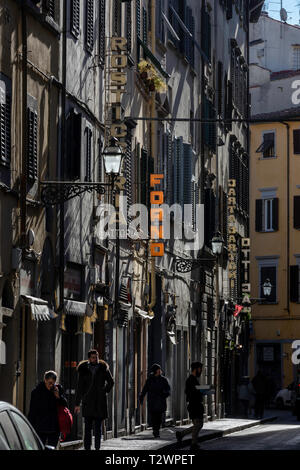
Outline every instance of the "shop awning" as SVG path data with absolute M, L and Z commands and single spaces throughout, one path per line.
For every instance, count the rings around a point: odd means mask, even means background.
M 148 312 L 141 309 L 137 307 L 135 307 L 135 310 L 134 310 L 136 314 L 137 314 L 143 318 L 152 320 L 155 317 L 150 315 L 149 314 Z
M 82 316 L 82 317 L 86 315 L 88 316 L 92 316 L 93 312 L 92 308 L 86 302 L 82 302 L 71 300 L 65 300 L 64 302 L 65 312 L 66 314 L 78 316 Z
M 32 320 L 39 321 L 48 321 L 57 317 L 57 316 L 49 306 L 48 302 L 42 299 L 27 295 L 23 295 L 21 296 L 23 300 L 30 308 L 31 312 Z

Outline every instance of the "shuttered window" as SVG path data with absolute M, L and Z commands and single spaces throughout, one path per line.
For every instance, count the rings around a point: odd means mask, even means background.
M 264 159 L 265 158 L 271 158 L 275 156 L 275 132 L 264 132 L 263 135 L 263 141 L 256 151 L 256 153 L 262 153 Z
M 226 19 L 229 20 L 232 18 L 233 14 L 233 0 L 225 0 L 226 4 Z
M 223 115 L 223 63 L 219 61 L 218 64 L 217 75 L 218 91 L 217 89 L 218 97 L 218 115 L 221 116 Z
M 29 181 L 33 182 L 37 179 L 38 175 L 38 158 L 37 135 L 37 111 L 27 107 L 28 130 L 27 141 L 27 176 Z
M 299 266 L 297 265 L 293 265 L 295 266 L 290 266 L 290 301 L 293 302 L 299 302 Z
M 293 130 L 293 140 L 294 154 L 300 154 L 300 129 L 295 129 L 297 130 Z
M 141 5 L 140 0 L 136 0 L 136 26 L 137 36 L 141 38 Z
M 226 99 L 227 97 L 226 104 L 225 112 L 226 128 L 229 131 L 233 130 L 232 129 L 232 121 L 233 101 L 233 92 L 232 83 L 231 81 L 227 81 L 226 92 Z
M 0 84 L 0 118 L 1 122 L 0 133 L 0 143 L 1 159 L 1 163 L 9 166 L 11 159 L 11 95 L 8 91 L 5 83 L 1 81 Z
M 113 5 L 113 36 L 121 37 L 122 35 L 121 29 L 122 21 L 121 17 L 122 9 L 122 5 L 121 0 L 114 0 Z
M 149 201 L 148 192 L 150 181 L 150 174 L 154 172 L 154 162 L 152 157 L 148 154 L 147 150 L 143 149 L 141 151 L 141 178 L 140 182 L 141 186 L 141 203 L 147 205 Z
M 294 196 L 294 228 L 296 229 L 300 229 L 300 196 Z
M 127 49 L 130 54 L 132 50 L 132 6 L 131 2 L 127 2 L 126 5 L 126 29 Z
M 85 181 L 90 182 L 92 181 L 92 130 L 88 127 L 87 126 L 85 130 L 86 148 L 86 155 L 85 176 Z
M 98 141 L 98 182 L 102 182 L 103 180 L 103 160 L 102 156 L 103 144 L 104 143 L 103 138 L 99 138 Z
M 203 132 L 204 142 L 211 150 L 215 152 L 216 150 L 216 122 L 212 121 L 216 119 L 216 111 L 214 107 L 212 102 L 205 97 L 204 100 L 203 107 L 204 105 L 203 114 L 205 119 L 213 120 L 211 121 L 213 122 L 208 122 L 203 124 Z
M 47 0 L 43 2 L 43 11 L 49 16 L 55 20 L 56 8 L 56 4 L 55 6 L 56 0 Z
M 99 22 L 99 57 L 100 65 L 104 65 L 105 63 L 106 42 L 105 34 L 106 20 L 105 22 L 106 6 L 106 0 L 98 0 L 100 1 Z
M 162 12 L 164 12 L 164 0 L 157 0 L 156 5 L 157 3 L 156 12 L 156 35 L 159 40 L 163 43 L 164 43 L 165 33 L 164 25 L 164 21 L 162 16 Z
M 211 247 L 211 241 L 214 235 L 215 231 L 215 214 L 216 200 L 215 195 L 212 189 L 208 188 L 209 189 L 205 189 L 204 212 L 204 241 L 206 246 Z
M 76 37 L 79 37 L 80 31 L 80 0 L 71 0 L 71 30 L 72 34 Z
M 211 21 L 209 13 L 206 11 L 204 7 L 203 7 L 201 11 L 201 43 L 203 52 L 205 53 L 209 61 L 211 61 Z
M 89 52 L 92 52 L 94 45 L 94 0 L 86 0 L 86 33 L 85 37 L 86 47 Z
M 147 12 L 145 8 L 143 8 L 143 41 L 147 46 L 148 40 L 148 16 Z
M 66 180 L 73 180 L 80 179 L 81 155 L 81 129 L 82 115 L 76 113 L 73 108 L 70 112 L 66 122 L 66 133 L 67 137 L 66 148 L 66 154 L 65 177 Z
M 125 169 L 126 185 L 127 207 L 127 216 L 130 207 L 133 203 L 133 165 L 132 142 L 132 138 L 130 129 L 128 129 L 128 131 L 126 139 L 126 144 L 127 144 L 125 156 Z

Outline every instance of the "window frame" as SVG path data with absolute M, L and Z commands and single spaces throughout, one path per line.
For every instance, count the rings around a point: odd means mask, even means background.
M 260 145 L 256 151 L 256 153 L 260 153 L 262 154 L 260 158 L 260 159 L 267 160 L 277 158 L 276 139 L 276 130 L 274 129 L 269 129 L 271 130 L 266 130 L 262 131 L 261 136 L 262 143 Z M 271 156 L 265 156 L 265 150 L 263 150 L 262 146 L 265 144 L 265 140 L 264 136 L 268 134 L 274 134 L 274 154 Z M 262 150 L 260 150 L 261 148 L 262 148 Z
M 275 301 L 269 302 L 261 300 L 260 299 L 259 304 L 264 305 L 278 304 L 279 303 L 278 296 L 278 277 L 279 255 L 276 255 L 272 256 L 257 256 L 256 259 L 258 263 L 259 275 L 259 284 L 258 289 L 259 299 L 260 297 L 262 283 L 261 268 L 271 268 L 275 267 L 276 271 L 275 270 L 276 276 L 276 284 Z

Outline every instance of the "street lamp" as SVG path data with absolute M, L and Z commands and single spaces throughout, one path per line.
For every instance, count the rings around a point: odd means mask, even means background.
M 118 144 L 117 138 L 111 138 L 109 145 L 104 148 L 103 152 L 103 156 L 105 171 L 106 175 L 119 176 L 121 171 L 121 166 L 124 155 L 121 148 Z
M 216 232 L 211 242 L 212 244 L 212 250 L 214 255 L 219 255 L 222 253 L 222 249 L 224 244 L 224 241 L 222 236 L 220 232 Z
M 271 295 L 272 285 L 269 278 L 267 278 L 263 285 L 263 292 L 265 296 L 269 296 Z

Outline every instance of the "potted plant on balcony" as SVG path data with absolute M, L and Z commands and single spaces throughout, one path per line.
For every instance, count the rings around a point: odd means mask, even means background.
M 166 91 L 166 84 L 157 71 L 153 65 L 149 62 L 143 59 L 138 65 L 139 75 L 141 79 L 146 87 L 150 92 L 156 91 L 157 92 L 162 92 Z

